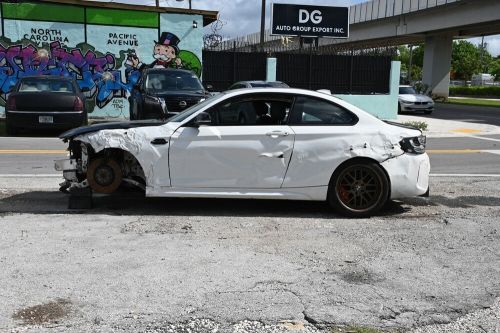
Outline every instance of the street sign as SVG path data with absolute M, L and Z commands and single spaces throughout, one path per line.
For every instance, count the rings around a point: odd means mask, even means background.
M 274 35 L 313 37 L 344 38 L 349 38 L 349 7 L 313 6 L 315 5 L 300 5 L 273 3 L 272 6 L 271 25 L 272 29 L 271 34 Z

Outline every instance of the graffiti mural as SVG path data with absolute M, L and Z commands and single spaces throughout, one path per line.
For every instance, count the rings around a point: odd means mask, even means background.
M 36 75 L 52 75 L 73 77 L 87 97 L 94 98 L 96 107 L 103 108 L 116 98 L 126 98 L 140 78 L 141 72 L 144 68 L 155 67 L 172 67 L 190 69 L 199 76 L 201 75 L 201 62 L 195 54 L 189 51 L 179 50 L 178 45 L 180 41 L 176 36 L 170 33 L 164 32 L 155 44 L 153 55 L 155 59 L 154 63 L 148 65 L 142 64 L 133 49 L 121 50 L 118 55 L 98 51 L 91 45 L 84 43 L 79 44 L 72 48 L 65 46 L 58 41 L 43 44 L 40 48 L 30 40 L 24 40 L 12 43 L 8 38 L 0 37 L 0 105 L 4 106 L 7 95 L 20 77 Z
M 5 105 L 6 96 L 11 90 L 19 78 L 26 76 L 39 75 L 52 75 L 74 77 L 81 88 L 85 93 L 87 97 L 94 97 L 97 106 L 102 108 L 106 105 L 115 97 L 125 97 L 127 92 L 131 90 L 140 77 L 140 72 L 136 70 L 129 71 L 127 77 L 123 81 L 120 63 L 125 59 L 125 51 L 121 52 L 118 58 L 109 53 L 104 54 L 96 51 L 91 45 L 80 44 L 75 48 L 69 48 L 62 46 L 60 42 L 56 41 L 49 44 L 45 44 L 41 47 L 36 47 L 28 41 L 24 43 L 15 43 L 9 46 L 9 42 L 2 39 L 0 43 L 0 104 Z

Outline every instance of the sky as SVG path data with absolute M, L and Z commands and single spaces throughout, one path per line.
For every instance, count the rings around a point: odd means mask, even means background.
M 261 0 L 191 0 L 192 4 L 192 8 L 219 11 L 219 16 L 222 23 L 222 28 L 217 33 L 221 35 L 225 39 L 241 37 L 251 33 L 258 32 L 260 28 Z M 287 0 L 274 2 L 281 2 L 292 3 L 339 6 L 357 4 L 367 0 Z M 494 56 L 500 55 L 500 35 L 485 37 L 485 41 L 488 51 Z M 188 0 L 160 0 L 160 6 L 166 6 L 188 8 Z M 155 0 L 95 0 L 93 1 L 118 2 L 132 4 L 151 5 L 155 5 Z M 271 0 L 267 0 L 266 19 L 266 28 L 270 26 L 269 10 Z M 481 44 L 481 38 L 473 38 L 469 40 L 476 45 Z M 207 27 L 205 33 L 211 33 L 210 27 Z

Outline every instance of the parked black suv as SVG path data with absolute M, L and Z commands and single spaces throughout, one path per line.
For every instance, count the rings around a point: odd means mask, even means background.
M 150 69 L 145 69 L 138 83 L 134 88 L 129 99 L 130 105 L 130 120 L 151 119 L 165 119 L 181 112 L 209 96 L 209 92 L 204 88 L 200 80 L 193 72 L 181 69 L 165 68 L 152 68 Z

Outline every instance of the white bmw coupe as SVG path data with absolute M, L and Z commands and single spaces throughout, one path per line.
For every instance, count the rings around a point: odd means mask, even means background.
M 56 161 L 56 170 L 63 171 L 65 182 L 61 184 L 63 189 L 90 187 L 96 193 L 111 193 L 117 190 L 124 181 L 144 189 L 146 197 L 192 197 L 303 200 L 326 201 L 341 214 L 356 217 L 370 216 L 378 211 L 390 199 L 423 195 L 427 192 L 430 167 L 429 159 L 425 151 L 425 138 L 419 130 L 398 124 L 385 122 L 338 98 L 319 92 L 287 88 L 253 88 L 227 91 L 212 97 L 163 122 L 145 121 L 105 123 L 73 129 L 62 134 L 61 138 L 69 143 L 70 158 Z

